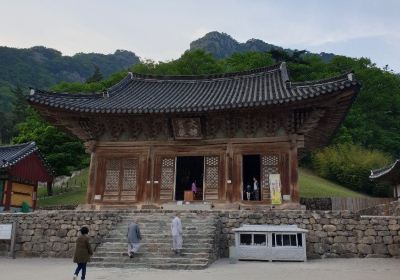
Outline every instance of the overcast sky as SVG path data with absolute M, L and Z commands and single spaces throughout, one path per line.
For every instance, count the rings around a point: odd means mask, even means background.
M 324 0 L 315 1 L 301 0 L 295 1 L 283 0 L 277 1 L 245 0 L 241 1 L 217 0 L 158 0 L 135 1 L 128 0 L 0 0 L 0 45 L 21 48 L 42 45 L 60 50 L 64 55 L 72 55 L 78 52 L 112 53 L 117 49 L 124 49 L 132 51 L 142 58 L 165 61 L 177 58 L 188 48 L 190 42 L 211 31 L 218 31 L 227 33 L 240 42 L 255 38 L 287 48 L 306 49 L 313 52 L 330 52 L 355 57 L 369 57 L 379 66 L 388 65 L 397 72 L 400 72 L 400 0 Z

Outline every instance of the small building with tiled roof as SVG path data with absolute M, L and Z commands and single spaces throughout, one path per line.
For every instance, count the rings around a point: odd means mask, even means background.
M 369 177 L 370 179 L 379 183 L 384 183 L 392 185 L 394 189 L 393 193 L 395 198 L 400 199 L 400 159 L 397 159 L 396 161 L 389 165 L 379 169 L 371 170 L 371 173 Z
M 19 208 L 25 202 L 33 209 L 36 207 L 37 189 L 38 182 L 46 182 L 51 186 L 53 179 L 53 174 L 52 170 L 40 152 L 35 142 L 26 143 L 14 145 L 0 146 L 0 206 L 7 210 L 11 208 Z
M 309 82 L 295 83 L 290 81 L 285 62 L 280 64 L 253 70 L 227 74 L 192 76 L 156 76 L 130 73 L 116 85 L 101 93 L 77 94 L 57 93 L 32 89 L 28 98 L 29 103 L 50 122 L 84 141 L 91 155 L 90 177 L 87 198 L 89 204 L 161 204 L 167 202 L 183 200 L 185 192 L 189 193 L 193 189 L 193 199 L 218 204 L 234 203 L 253 204 L 271 204 L 271 191 L 270 175 L 277 174 L 280 195 L 286 203 L 298 202 L 297 161 L 298 153 L 302 150 L 311 150 L 327 144 L 343 120 L 353 101 L 360 86 L 351 73 L 328 79 Z M 251 193 L 249 198 L 246 193 L 246 185 L 250 185 Z

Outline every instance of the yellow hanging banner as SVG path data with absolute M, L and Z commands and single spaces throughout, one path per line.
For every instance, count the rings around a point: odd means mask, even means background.
M 271 202 L 273 205 L 277 205 L 282 203 L 281 189 L 281 185 L 280 174 L 269 174 L 269 180 L 271 195 Z

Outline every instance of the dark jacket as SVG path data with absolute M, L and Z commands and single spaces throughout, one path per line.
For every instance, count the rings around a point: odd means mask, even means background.
M 76 246 L 75 250 L 74 259 L 73 258 L 74 263 L 86 263 L 89 261 L 90 257 L 93 253 L 89 242 L 89 238 L 85 235 L 82 235 L 77 238 L 76 242 Z
M 129 244 L 130 243 L 140 243 L 138 242 L 142 239 L 139 227 L 136 223 L 130 223 L 128 227 L 128 231 L 127 236 Z

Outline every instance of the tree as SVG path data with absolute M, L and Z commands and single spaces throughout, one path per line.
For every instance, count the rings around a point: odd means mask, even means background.
M 57 175 L 70 175 L 71 171 L 81 169 L 87 166 L 89 158 L 85 151 L 82 143 L 78 139 L 70 137 L 64 133 L 59 131 L 53 126 L 44 121 L 33 109 L 29 108 L 27 110 L 27 118 L 22 122 L 17 125 L 18 135 L 12 139 L 12 143 L 22 143 L 30 141 L 35 141 L 41 151 L 45 156 L 50 165 L 54 170 Z
M 102 75 L 100 70 L 98 66 L 96 65 L 94 65 L 94 73 L 90 77 L 86 79 L 86 83 L 92 83 L 100 81 L 103 79 L 103 75 Z

